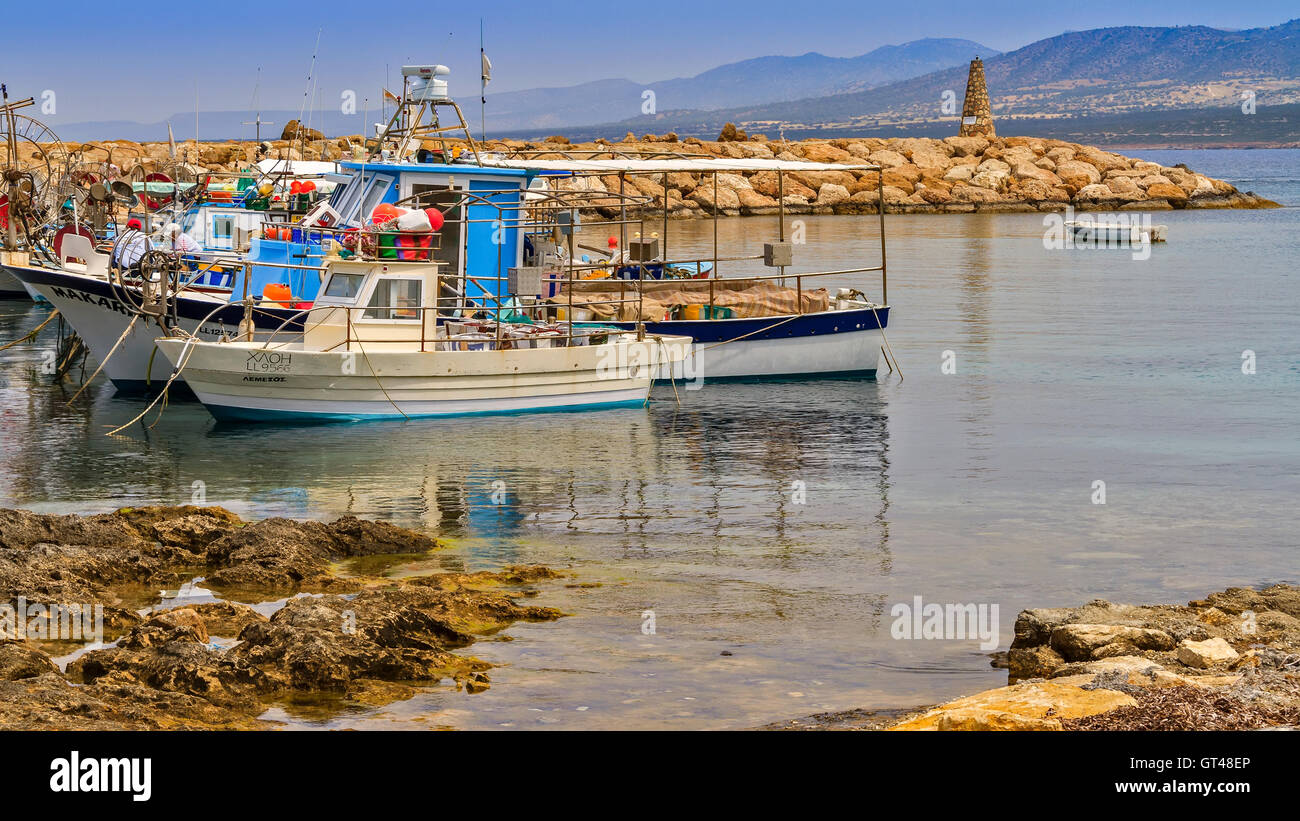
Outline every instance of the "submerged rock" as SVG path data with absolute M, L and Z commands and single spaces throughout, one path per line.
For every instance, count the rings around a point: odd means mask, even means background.
M 133 584 L 148 588 L 174 588 L 198 575 L 206 575 L 208 586 L 286 592 L 357 589 L 356 582 L 335 577 L 329 571 L 329 563 L 348 557 L 388 553 L 420 554 L 437 548 L 436 540 L 392 525 L 346 517 L 331 523 L 277 519 L 248 523 L 221 507 L 136 507 L 89 517 L 41 515 L 19 510 L 0 510 L 0 597 L 25 597 L 30 601 L 123 604 L 120 587 Z
M 113 645 L 83 652 L 68 663 L 65 676 L 40 644 L 0 642 L 0 728 L 243 728 L 256 726 L 268 703 L 306 693 L 332 693 L 346 704 L 376 706 L 413 695 L 413 687 L 448 679 L 471 694 L 489 688 L 488 663 L 453 652 L 514 622 L 551 620 L 564 615 L 555 609 L 517 604 L 516 598 L 532 594 L 523 585 L 559 577 L 558 572 L 539 566 L 511 566 L 495 572 L 439 574 L 396 581 L 367 573 L 336 577 L 333 564 L 349 557 L 423 554 L 439 547 L 433 538 L 386 524 L 347 517 L 331 523 L 277 519 L 248 523 L 222 508 L 135 508 L 92 517 L 38 515 L 22 511 L 0 511 L 0 587 L 33 602 L 106 602 L 118 615 L 104 628 Z M 226 600 L 179 606 L 140 615 L 120 604 L 156 604 L 159 592 L 206 573 L 205 586 L 232 596 L 288 598 L 269 618 L 244 604 Z
M 199 697 L 163 691 L 133 683 L 108 682 L 89 686 L 76 686 L 55 672 L 13 681 L 0 681 L 0 728 L 8 730 L 133 730 L 178 729 L 254 729 L 272 726 L 240 711 L 234 711 Z
M 0 646 L 0 681 L 12 681 L 39 676 L 48 673 L 58 673 L 58 668 L 47 655 L 18 642 L 2 642 Z

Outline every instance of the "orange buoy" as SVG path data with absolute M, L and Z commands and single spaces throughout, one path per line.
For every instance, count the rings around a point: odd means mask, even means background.
M 396 218 L 402 214 L 403 212 L 391 204 L 387 203 L 381 203 L 372 210 L 371 222 L 374 224 L 380 224 Z
M 266 307 L 286 307 L 286 304 L 292 301 L 292 296 L 290 287 L 286 284 L 280 283 L 268 283 L 264 288 L 262 296 L 262 305 Z

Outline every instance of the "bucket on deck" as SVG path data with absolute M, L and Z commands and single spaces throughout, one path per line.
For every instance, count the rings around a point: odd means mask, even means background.
M 734 317 L 734 312 L 730 307 L 710 306 L 702 304 L 687 304 L 680 307 L 678 318 L 682 320 L 695 320 L 728 319 Z

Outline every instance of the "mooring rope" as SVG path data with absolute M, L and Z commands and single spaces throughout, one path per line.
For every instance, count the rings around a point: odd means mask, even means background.
M 381 391 L 392 406 L 405 420 L 409 421 L 410 417 L 394 402 L 383 385 L 367 354 L 359 340 L 357 340 L 358 347 L 361 351 L 374 378 Z
M 672 363 L 667 363 L 670 378 L 669 380 L 672 387 L 676 403 L 679 407 L 681 403 L 675 382 L 675 374 L 672 368 Z M 667 350 L 662 336 L 656 336 L 655 338 L 659 349 Z M 643 406 L 649 402 L 650 392 L 648 389 L 646 400 Z M 651 381 L 652 386 L 654 379 L 652 375 Z
M 806 315 L 804 314 L 796 314 L 779 321 L 770 325 L 731 339 L 722 341 L 697 350 L 696 353 L 718 347 L 733 342 L 742 340 L 753 335 L 765 332 Z
M 59 310 L 54 310 L 47 319 L 27 334 L 0 347 L 0 351 L 6 350 L 14 346 L 24 342 L 33 341 L 42 329 L 52 321 L 59 316 Z
M 192 354 L 193 346 L 198 340 L 197 336 L 191 336 L 187 340 L 176 367 L 159 395 L 138 415 L 126 423 L 106 433 L 105 436 L 112 436 L 139 421 L 161 400 L 166 398 L 170 387 L 183 370 Z M 158 424 L 156 419 L 154 424 Z
M 67 402 L 68 405 L 75 401 L 101 371 L 118 348 L 132 330 L 140 315 L 135 313 L 132 317 L 125 330 L 100 363 L 89 379 L 85 380 L 82 385 Z
M 900 383 L 904 378 L 901 366 L 893 352 L 887 337 L 884 325 L 880 321 L 876 306 L 873 303 L 872 310 L 882 335 L 882 339 L 885 343 L 889 356 L 893 361 L 893 368 L 896 369 L 900 377 Z

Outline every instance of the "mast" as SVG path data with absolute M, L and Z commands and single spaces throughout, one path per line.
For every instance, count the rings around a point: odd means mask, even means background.
M 490 64 L 486 56 L 484 48 L 483 18 L 480 18 L 480 43 L 481 73 L 480 118 L 480 140 L 486 140 L 485 122 L 486 86 L 490 79 Z

